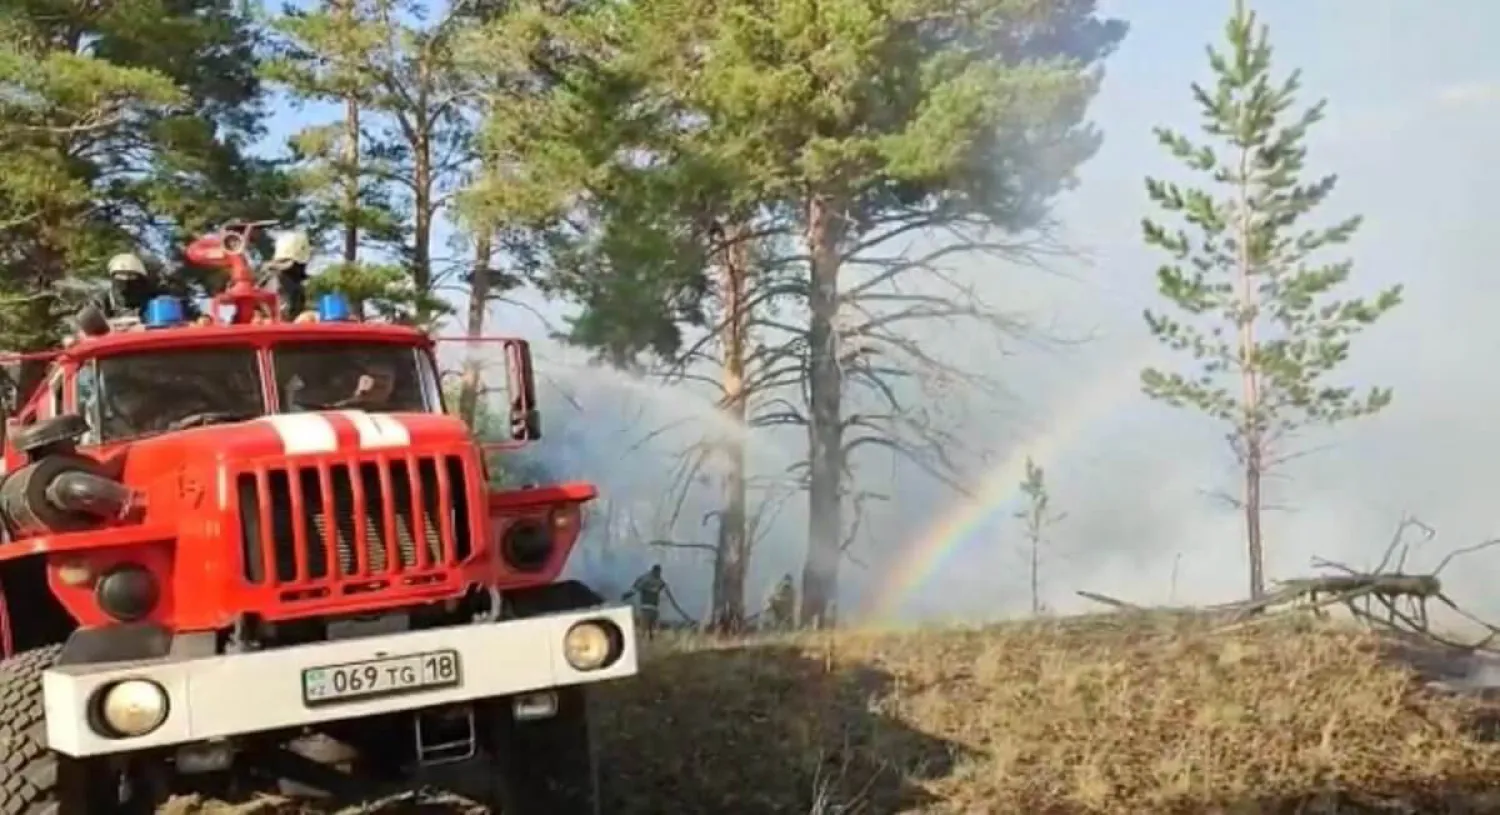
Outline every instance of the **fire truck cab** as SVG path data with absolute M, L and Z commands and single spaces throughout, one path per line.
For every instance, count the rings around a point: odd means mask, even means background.
M 70 814 L 148 811 L 179 791 L 289 790 L 360 798 L 438 778 L 466 778 L 459 790 L 507 814 L 597 812 L 597 762 L 589 735 L 586 687 L 637 672 L 630 607 L 609 604 L 580 583 L 559 580 L 595 488 L 579 482 L 511 490 L 492 487 L 481 448 L 462 419 L 446 414 L 432 338 L 415 328 L 356 321 L 337 295 L 297 321 L 279 318 L 273 296 L 241 299 L 233 316 L 188 323 L 168 296 L 152 301 L 140 322 L 86 320 L 84 334 L 52 355 L 44 382 L 6 423 L 0 509 L 0 727 L 7 761 L 0 763 L 0 812 Z M 503 341 L 514 396 L 508 415 L 516 443 L 537 435 L 529 351 L 522 341 Z M 481 772 L 433 776 L 443 764 Z

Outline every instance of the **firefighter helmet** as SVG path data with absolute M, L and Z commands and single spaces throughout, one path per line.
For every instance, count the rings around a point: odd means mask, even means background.
M 311 249 L 310 242 L 306 233 L 301 231 L 282 232 L 277 238 L 274 245 L 272 262 L 307 264 L 311 258 Z
M 123 253 L 113 256 L 108 262 L 108 273 L 112 276 L 121 277 L 146 276 L 146 270 L 143 262 L 140 257 L 133 253 Z

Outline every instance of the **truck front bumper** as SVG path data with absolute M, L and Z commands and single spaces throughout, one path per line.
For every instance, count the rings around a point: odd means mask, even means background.
M 511 695 L 632 676 L 638 671 L 632 611 L 626 605 L 526 618 L 209 657 L 55 666 L 42 675 L 47 737 L 50 748 L 67 755 L 81 757 L 124 752 Z M 339 701 L 305 699 L 304 670 L 437 653 L 457 656 L 457 678 L 443 672 L 443 687 L 386 689 L 382 695 Z M 118 683 L 134 678 L 155 683 L 167 697 L 167 715 L 152 732 L 132 737 L 113 737 L 100 733 L 99 696 Z M 620 632 L 620 654 L 615 661 L 597 670 L 578 671 L 565 658 L 563 643 L 568 630 L 583 621 L 608 621 Z M 393 677 L 402 663 L 388 662 Z

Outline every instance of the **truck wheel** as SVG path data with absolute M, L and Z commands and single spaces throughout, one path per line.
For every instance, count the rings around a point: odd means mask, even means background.
M 62 645 L 51 645 L 18 653 L 0 662 L 0 815 L 83 815 L 148 812 L 154 807 L 132 794 L 127 801 L 121 794 L 120 774 L 110 770 L 105 760 L 81 760 L 59 755 L 47 750 L 41 674 L 55 663 Z
M 558 688 L 558 713 L 551 718 L 532 721 L 515 721 L 510 699 L 495 700 L 486 706 L 492 767 L 488 805 L 502 815 L 595 815 L 600 812 L 599 763 L 590 723 L 587 693 L 581 688 Z

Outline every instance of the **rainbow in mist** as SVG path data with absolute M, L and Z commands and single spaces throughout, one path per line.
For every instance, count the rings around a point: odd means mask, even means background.
M 998 513 L 1007 511 L 1018 494 L 1028 456 L 1044 467 L 1057 456 L 1064 453 L 1080 433 L 1139 393 L 1140 369 L 1155 362 L 1160 350 L 1153 346 L 1130 363 L 1115 369 L 1085 389 L 1078 397 L 1069 400 L 1038 434 L 1016 445 L 1013 452 L 985 474 L 971 495 L 949 510 L 905 549 L 868 596 L 863 619 L 876 624 L 894 622 L 908 603 L 977 530 L 984 528 Z

